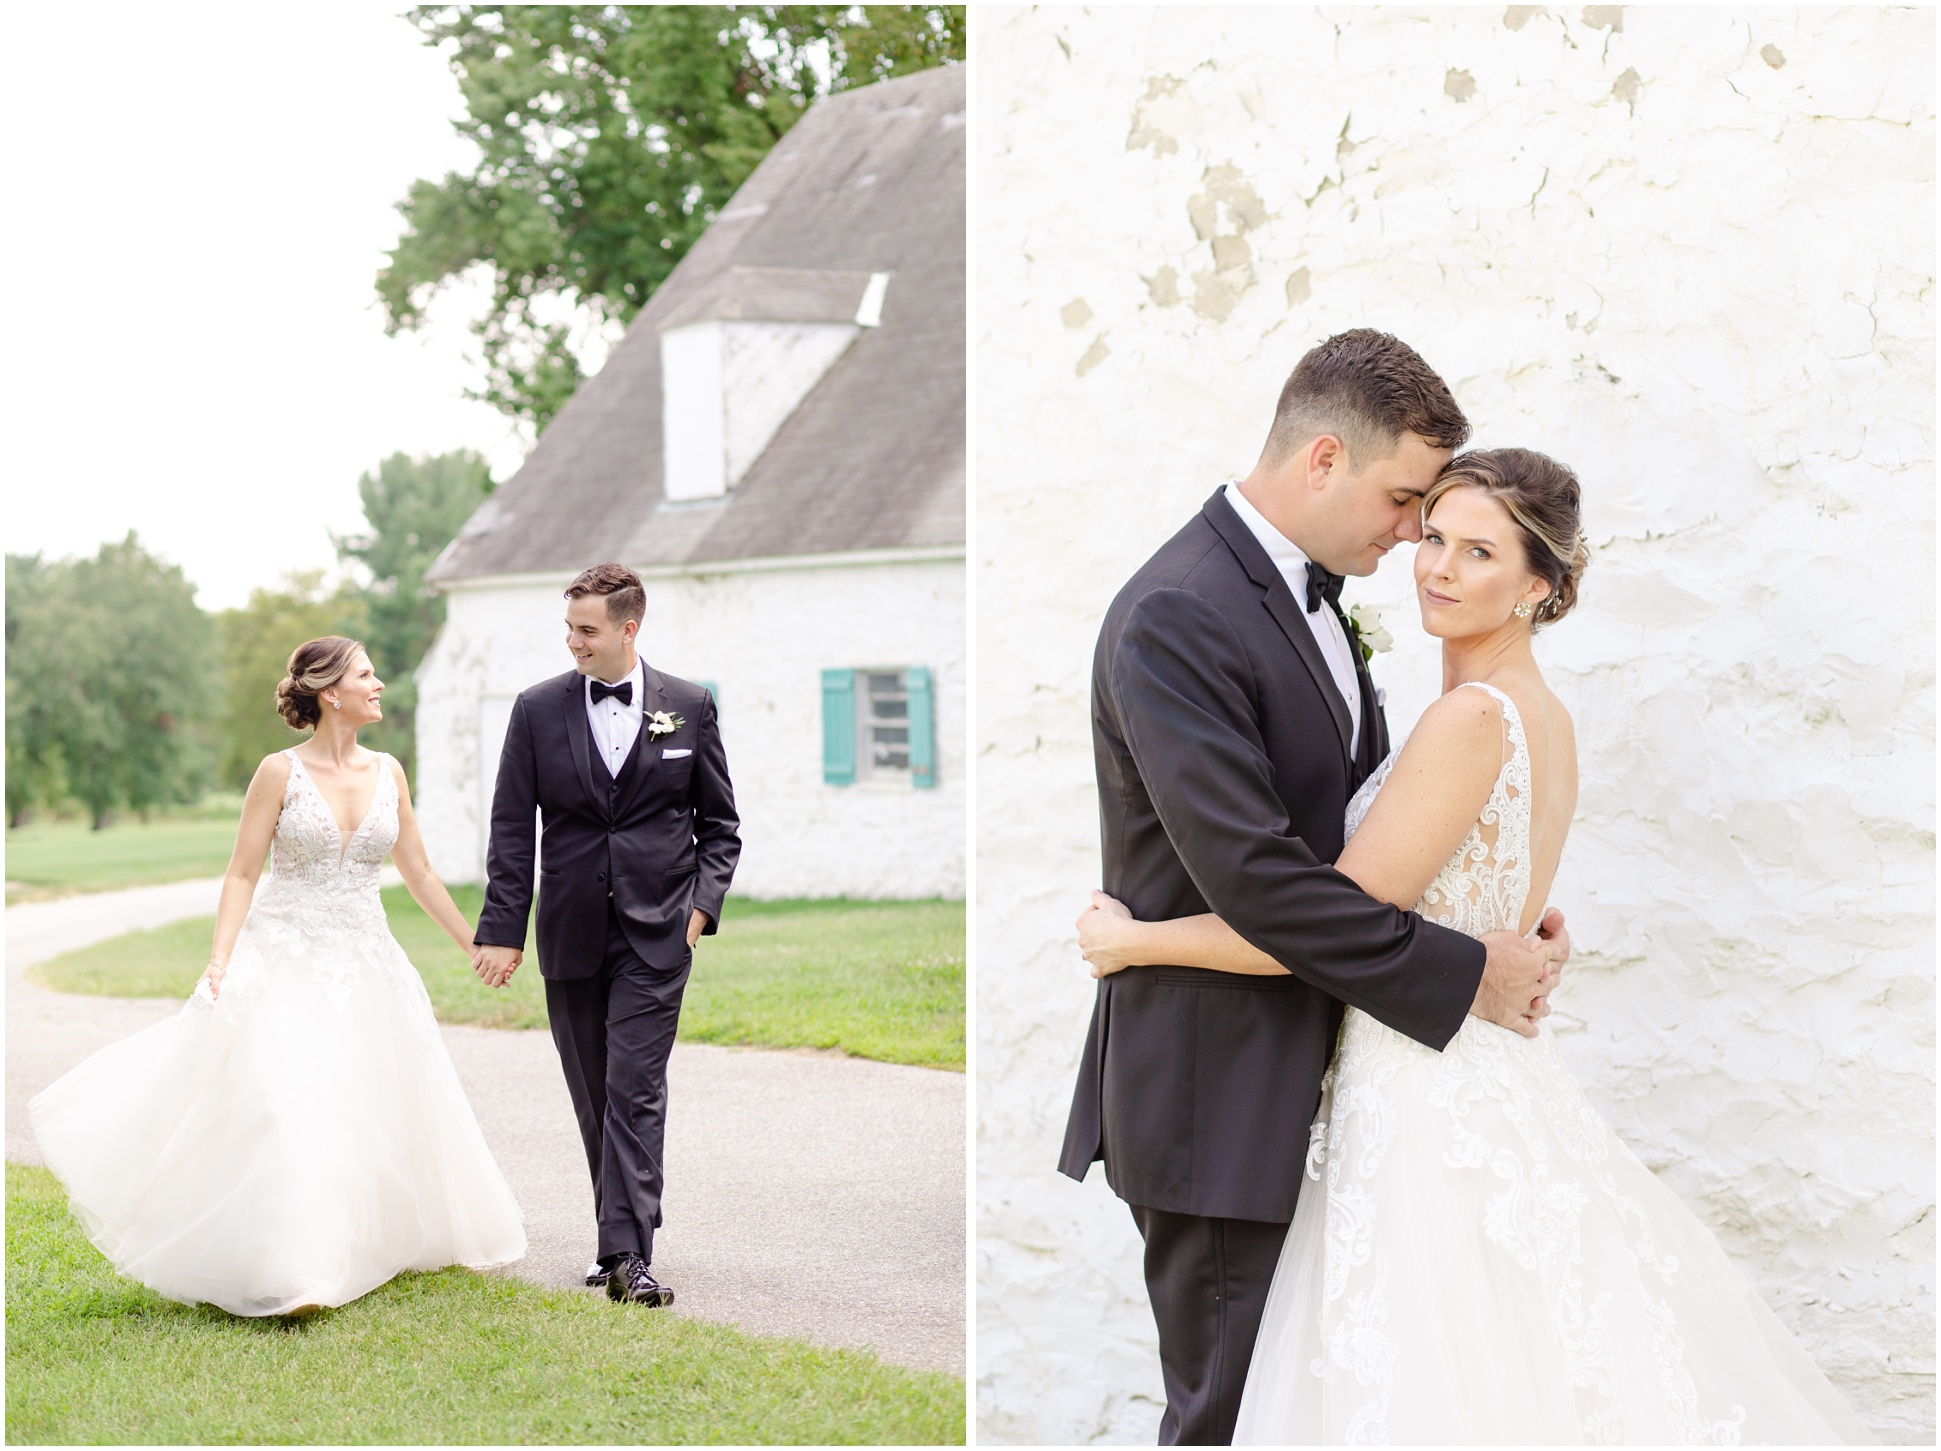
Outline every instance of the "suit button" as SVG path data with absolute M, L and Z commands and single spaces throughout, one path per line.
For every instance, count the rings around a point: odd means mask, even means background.
M 602 882 L 606 880 L 605 874 L 596 874 L 596 879 Z

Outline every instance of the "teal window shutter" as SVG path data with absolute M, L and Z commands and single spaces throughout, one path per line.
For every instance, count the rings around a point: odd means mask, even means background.
M 908 703 L 910 765 L 913 786 L 917 788 L 933 788 L 936 784 L 933 700 L 930 673 L 927 667 L 913 666 L 906 670 L 905 681 Z
M 823 779 L 828 784 L 844 786 L 854 783 L 856 774 L 857 730 L 855 708 L 855 672 L 849 669 L 826 669 L 822 671 Z

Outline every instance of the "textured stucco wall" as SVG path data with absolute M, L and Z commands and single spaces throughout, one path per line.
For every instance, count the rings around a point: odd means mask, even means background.
M 1151 1441 L 1161 1392 L 1131 1224 L 1096 1173 L 1081 1187 L 1051 1173 L 1092 995 L 1069 926 L 1098 870 L 1085 689 L 1098 618 L 1122 579 L 1227 477 L 1251 466 L 1284 373 L 1311 343 L 1346 326 L 1377 325 L 1409 339 L 1448 377 L 1485 443 L 1534 445 L 1580 469 L 1596 555 L 1579 613 L 1540 640 L 1539 656 L 1578 721 L 1581 807 L 1554 899 L 1568 911 L 1579 955 L 1557 1000 L 1568 1060 L 1614 1125 L 1718 1233 L 1778 1312 L 1886 1439 L 1932 1441 L 1933 68 L 1932 10 L 1694 10 L 1575 6 L 1476 9 L 980 11 L 978 601 L 979 1426 L 985 1441 Z M 1438 686 L 1435 651 L 1415 629 L 1406 547 L 1348 595 L 1383 607 L 1399 646 L 1376 662 L 1396 727 L 1409 725 Z
M 863 898 L 958 897 L 965 893 L 965 568 L 961 558 L 648 577 L 641 654 L 658 669 L 717 684 L 722 734 L 742 821 L 743 852 L 733 891 L 755 898 L 844 895 Z M 487 743 L 486 788 L 479 788 L 480 740 L 521 689 L 570 667 L 561 619 L 560 579 L 452 590 L 446 624 L 420 671 L 418 811 L 433 864 L 449 881 L 479 881 L 483 860 L 483 810 L 497 766 L 497 744 Z M 821 668 L 926 664 L 933 677 L 938 785 L 931 789 L 871 782 L 836 788 L 821 780 Z

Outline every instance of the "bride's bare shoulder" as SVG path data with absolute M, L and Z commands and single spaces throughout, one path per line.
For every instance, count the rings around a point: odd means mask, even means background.
M 394 756 L 385 753 L 380 762 L 381 769 L 389 770 L 400 800 L 409 803 L 410 799 L 409 782 L 401 762 Z
M 1501 730 L 1502 708 L 1496 697 L 1485 689 L 1455 688 L 1445 692 L 1426 708 L 1410 735 L 1409 742 L 1413 746 L 1417 737 L 1425 735 L 1439 749 L 1475 750 L 1487 744 L 1493 749 Z
M 1396 763 L 1396 771 L 1411 775 L 1419 774 L 1465 784 L 1480 783 L 1485 788 L 1493 781 L 1501 763 L 1502 709 L 1495 697 L 1485 690 L 1458 688 L 1445 692 L 1426 708 L 1411 732 Z
M 260 761 L 253 775 L 248 791 L 253 795 L 261 791 L 273 791 L 280 797 L 288 783 L 292 773 L 291 761 L 285 752 L 279 751 L 264 756 Z

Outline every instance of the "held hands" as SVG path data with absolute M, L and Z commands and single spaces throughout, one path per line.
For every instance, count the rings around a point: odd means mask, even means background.
M 505 986 L 523 960 L 523 952 L 519 949 L 503 946 L 472 943 L 467 948 L 474 972 L 487 987 L 496 988 Z M 694 909 L 691 914 L 686 942 L 691 949 L 707 925 L 707 913 Z
M 1090 966 L 1092 978 L 1103 978 L 1139 962 L 1133 951 L 1133 918 L 1125 905 L 1096 888 L 1090 895 L 1090 904 L 1076 919 L 1081 954 Z
M 1481 939 L 1489 954 L 1470 1013 L 1531 1038 L 1537 1036 L 1537 1023 L 1551 1011 L 1548 999 L 1560 979 L 1561 969 L 1570 955 L 1570 942 L 1561 911 L 1549 907 L 1532 935 L 1526 936 L 1506 931 L 1485 934 Z
M 520 949 L 503 946 L 475 944 L 471 948 L 473 971 L 487 987 L 504 987 L 522 960 L 523 954 Z

